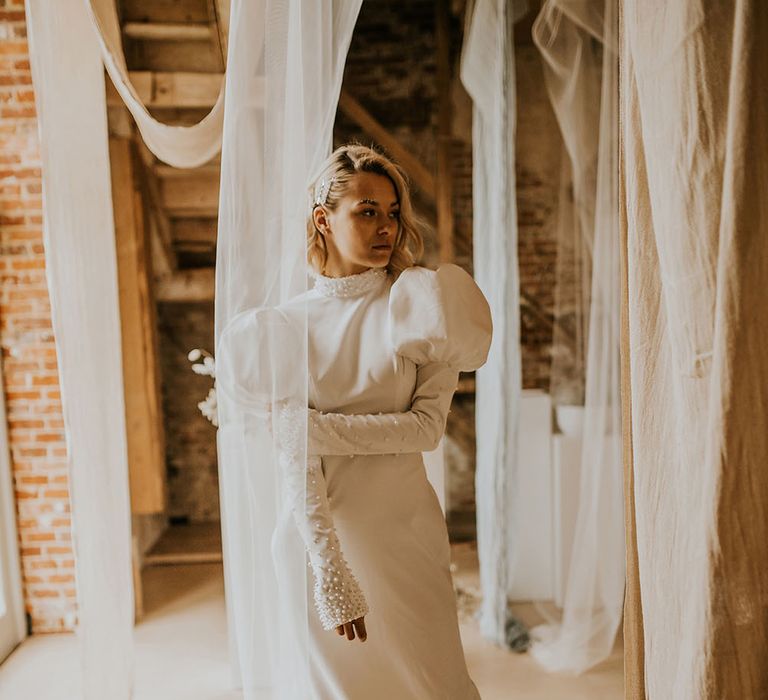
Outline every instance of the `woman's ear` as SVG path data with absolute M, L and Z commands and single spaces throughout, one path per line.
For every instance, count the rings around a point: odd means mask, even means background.
M 315 227 L 324 235 L 331 233 L 328 216 L 327 212 L 322 205 L 317 205 L 313 211 L 313 219 Z

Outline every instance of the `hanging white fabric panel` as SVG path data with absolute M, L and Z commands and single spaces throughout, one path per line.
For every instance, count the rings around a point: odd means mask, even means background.
M 556 224 L 557 250 L 555 296 L 555 323 L 553 331 L 549 392 L 555 406 L 584 406 L 585 395 L 586 353 L 589 324 L 590 289 L 592 276 L 592 251 L 595 223 L 596 190 L 600 137 L 603 13 L 604 0 L 595 0 L 589 3 L 548 0 L 542 7 L 532 29 L 532 37 L 542 55 L 546 87 L 562 134 L 563 148 Z
M 624 532 L 619 345 L 620 337 L 620 244 L 618 214 L 618 102 L 617 5 L 615 0 L 598 0 L 589 4 L 574 0 L 547 0 L 534 26 L 534 36 L 545 60 L 545 77 L 570 160 L 577 214 L 571 223 L 586 229 L 580 233 L 592 244 L 592 266 L 587 349 L 585 410 L 581 457 L 581 474 L 576 524 L 566 586 L 562 621 L 534 628 L 531 654 L 547 669 L 579 673 L 603 660 L 611 653 L 622 614 L 624 587 Z
M 82 648 L 83 696 L 86 700 L 129 699 L 133 682 L 133 618 L 134 604 L 131 567 L 130 512 L 116 256 L 103 69 L 98 45 L 83 0 L 26 0 L 26 14 L 41 147 L 46 269 L 56 345 L 70 475 L 70 488 L 77 583 L 78 618 L 77 635 Z
M 131 113 L 148 148 L 161 160 L 175 167 L 188 168 L 199 166 L 213 158 L 221 148 L 224 100 L 224 81 L 213 108 L 200 122 L 191 126 L 177 126 L 165 124 L 154 118 L 148 111 L 131 82 L 122 46 L 121 30 L 115 0 L 83 0 L 88 8 L 98 39 L 104 64 L 115 87 Z
M 513 44 L 514 3 L 503 0 L 477 0 L 468 20 L 461 60 L 461 79 L 473 100 L 473 252 L 474 276 L 489 302 L 493 318 L 494 334 L 488 361 L 476 374 L 476 433 L 477 441 L 476 486 L 477 535 L 482 595 L 480 625 L 483 636 L 500 644 L 504 644 L 508 597 L 515 564 L 516 539 L 524 535 L 516 517 L 515 498 L 517 431 L 521 384 L 519 281 L 517 250 L 517 218 L 515 176 L 515 126 L 516 104 Z
M 300 407 L 293 419 L 297 463 L 306 461 L 306 417 L 308 377 L 306 311 L 299 299 L 290 315 L 277 307 L 307 290 L 306 223 L 311 201 L 307 188 L 331 148 L 333 127 L 346 54 L 362 0 L 265 0 L 236 0 L 232 4 L 224 127 L 216 277 L 216 347 L 219 412 L 218 444 L 226 590 L 234 672 L 246 698 L 310 698 L 307 616 L 316 612 L 307 603 L 307 567 L 304 547 L 295 524 L 304 515 L 295 508 L 303 496 L 280 460 L 279 425 L 268 407 L 283 401 Z

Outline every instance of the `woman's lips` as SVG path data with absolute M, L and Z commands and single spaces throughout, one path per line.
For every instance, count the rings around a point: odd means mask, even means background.
M 375 249 L 384 250 L 388 250 L 392 248 L 393 247 L 389 244 L 380 244 L 372 246 Z

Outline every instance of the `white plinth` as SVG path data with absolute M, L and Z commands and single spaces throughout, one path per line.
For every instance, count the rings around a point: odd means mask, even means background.
M 553 579 L 552 450 L 552 407 L 549 395 L 540 391 L 527 390 L 522 393 L 519 424 L 517 493 L 515 498 L 516 512 L 509 515 L 516 531 L 512 541 L 510 560 L 512 564 L 510 598 L 514 601 L 553 600 Z

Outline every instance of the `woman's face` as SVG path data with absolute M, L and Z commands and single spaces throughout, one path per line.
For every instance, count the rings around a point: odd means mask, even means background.
M 400 207 L 394 185 L 388 177 L 372 173 L 357 173 L 350 180 L 345 194 L 340 199 L 334 212 L 321 207 L 316 207 L 313 214 L 316 226 L 324 235 L 327 247 L 328 257 L 323 274 L 331 276 L 344 276 L 361 272 L 374 267 L 384 267 L 389 263 L 399 226 Z

